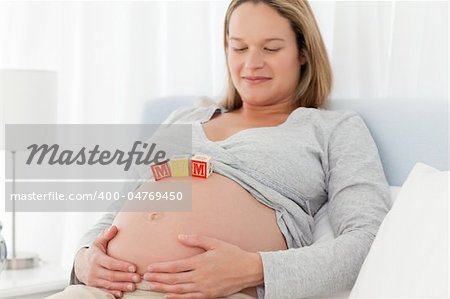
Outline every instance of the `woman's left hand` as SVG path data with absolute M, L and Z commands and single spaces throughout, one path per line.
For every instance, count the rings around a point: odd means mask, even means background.
M 147 271 L 144 275 L 144 279 L 150 282 L 150 290 L 158 292 L 166 293 L 167 298 L 181 299 L 182 298 L 214 298 L 230 295 L 236 293 L 245 288 L 259 285 L 263 283 L 263 274 L 262 261 L 259 253 L 250 252 L 243 250 L 237 246 L 220 240 L 204 236 L 196 235 L 179 235 L 178 238 L 181 243 L 186 246 L 203 248 L 205 252 L 189 258 L 167 262 L 155 263 L 148 266 Z

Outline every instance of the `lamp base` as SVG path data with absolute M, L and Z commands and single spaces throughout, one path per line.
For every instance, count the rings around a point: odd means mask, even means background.
M 15 257 L 14 258 L 10 256 L 7 258 L 6 269 L 11 270 L 27 269 L 37 267 L 39 264 L 39 259 L 37 255 L 32 253 L 24 252 L 17 252 Z

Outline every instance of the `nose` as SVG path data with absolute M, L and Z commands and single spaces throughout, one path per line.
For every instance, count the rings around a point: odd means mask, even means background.
M 261 53 L 257 50 L 249 50 L 245 59 L 245 67 L 249 69 L 259 69 L 263 67 L 264 65 L 264 60 Z

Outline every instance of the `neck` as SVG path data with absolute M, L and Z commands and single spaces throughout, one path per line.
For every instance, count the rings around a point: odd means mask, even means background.
M 280 103 L 269 105 L 255 105 L 249 104 L 244 102 L 241 108 L 237 109 L 235 112 L 246 118 L 259 118 L 278 115 L 289 115 L 296 107 L 289 103 Z

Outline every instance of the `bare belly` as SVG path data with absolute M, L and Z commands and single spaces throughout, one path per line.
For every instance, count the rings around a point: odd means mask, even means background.
M 191 177 L 181 178 L 166 178 L 163 182 L 176 181 L 190 181 L 192 185 L 192 212 L 162 212 L 152 213 L 152 211 L 142 212 L 119 212 L 115 219 L 113 224 L 117 226 L 119 231 L 117 235 L 108 245 L 108 254 L 113 257 L 134 263 L 137 267 L 137 272 L 142 275 L 148 265 L 155 262 L 169 261 L 189 257 L 204 252 L 201 248 L 186 247 L 177 240 L 178 234 L 198 234 L 213 237 L 236 245 L 245 250 L 253 252 L 281 250 L 287 248 L 285 240 L 276 222 L 275 210 L 260 203 L 248 192 L 235 182 L 223 176 L 214 173 L 207 179 Z M 245 293 L 256 296 L 255 288 L 245 289 Z M 136 192 L 146 188 L 144 183 Z

